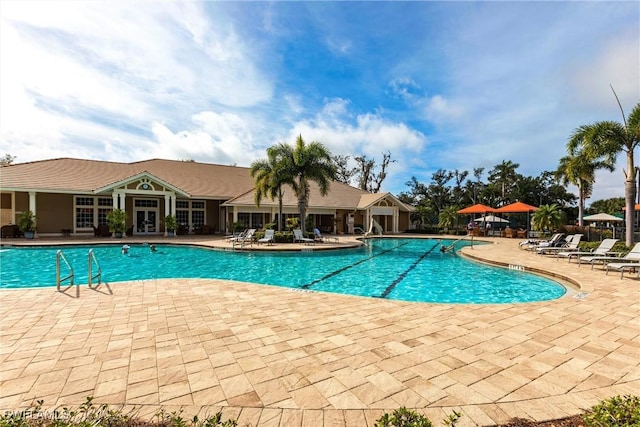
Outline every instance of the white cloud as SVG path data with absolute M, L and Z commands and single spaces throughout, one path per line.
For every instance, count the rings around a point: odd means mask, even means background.
M 153 133 L 158 143 L 153 145 L 154 157 L 188 159 L 224 164 L 236 164 L 247 166 L 255 159 L 264 156 L 264 152 L 255 148 L 250 121 L 246 120 L 235 114 L 206 111 L 192 116 L 193 128 L 189 130 L 172 131 L 165 125 L 158 123 L 153 123 Z

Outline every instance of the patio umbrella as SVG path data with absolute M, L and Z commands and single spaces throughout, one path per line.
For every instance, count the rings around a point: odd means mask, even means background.
M 593 215 L 583 216 L 583 220 L 590 222 L 601 222 L 600 231 L 600 236 L 602 239 L 602 232 L 603 228 L 602 223 L 605 222 L 620 222 L 624 219 L 605 213 L 598 213 Z M 613 234 L 615 238 L 615 227 Z
M 481 204 L 476 204 L 471 206 L 461 209 L 456 212 L 459 214 L 484 214 L 496 211 L 494 209 L 488 206 Z
M 481 217 L 474 220 L 476 222 L 484 222 L 503 223 L 508 223 L 509 221 L 503 218 L 495 216 L 496 215 L 486 215 Z
M 606 213 L 599 213 L 591 215 L 585 216 L 582 218 L 587 221 L 595 221 L 612 222 L 616 222 L 623 221 L 623 219 Z
M 494 213 L 527 213 L 527 230 L 530 226 L 530 213 L 538 210 L 538 208 L 534 206 L 518 201 L 494 210 Z

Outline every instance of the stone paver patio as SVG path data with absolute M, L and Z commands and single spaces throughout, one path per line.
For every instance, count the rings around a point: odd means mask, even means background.
M 536 303 L 496 305 L 456 305 L 413 303 L 311 292 L 219 280 L 153 280 L 103 285 L 97 291 L 81 288 L 80 298 L 50 289 L 6 290 L 0 292 L 0 411 L 25 409 L 34 399 L 44 399 L 46 407 L 76 406 L 92 395 L 96 402 L 136 409 L 142 417 L 151 418 L 160 407 L 202 417 L 222 410 L 225 417 L 237 418 L 241 426 L 372 426 L 381 414 L 405 405 L 426 414 L 437 425 L 454 409 L 464 413 L 457 426 L 487 426 L 519 416 L 541 421 L 575 414 L 615 394 L 638 394 L 640 389 L 640 285 L 638 279 L 573 264 L 519 250 L 516 240 L 495 238 L 495 244 L 463 249 L 465 255 L 491 262 L 514 265 L 562 276 L 579 286 L 558 300 Z M 216 239 L 199 244 L 224 245 Z

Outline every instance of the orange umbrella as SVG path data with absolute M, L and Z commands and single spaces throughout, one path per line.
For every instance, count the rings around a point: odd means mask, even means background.
M 482 214 L 494 212 L 496 210 L 488 206 L 481 204 L 476 204 L 471 206 L 470 206 L 457 211 L 458 214 Z
M 538 210 L 538 208 L 527 204 L 522 202 L 514 202 L 514 203 L 507 205 L 497 209 L 493 210 L 493 212 L 498 213 L 526 213 L 536 211 Z

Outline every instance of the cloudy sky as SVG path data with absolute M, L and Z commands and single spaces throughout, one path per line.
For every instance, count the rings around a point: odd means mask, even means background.
M 436 169 L 491 168 L 505 159 L 520 164 L 519 173 L 536 176 L 544 170 L 554 170 L 565 151 L 566 139 L 577 126 L 601 120 L 623 120 L 610 86 L 614 86 L 627 115 L 640 98 L 640 5 L 637 1 L 451 2 L 331 2 L 59 1 L 1 0 L 0 9 L 0 155 L 12 154 L 17 163 L 59 157 L 73 157 L 126 162 L 152 158 L 183 159 L 244 166 L 265 155 L 265 148 L 279 142 L 293 143 L 300 133 L 306 141 L 321 141 L 335 154 L 364 155 L 381 161 L 383 152 L 391 151 L 393 162 L 384 190 L 396 193 L 409 190 L 405 183 L 413 176 L 426 183 Z M 593 199 L 623 196 L 622 155 L 616 172 L 599 172 Z

